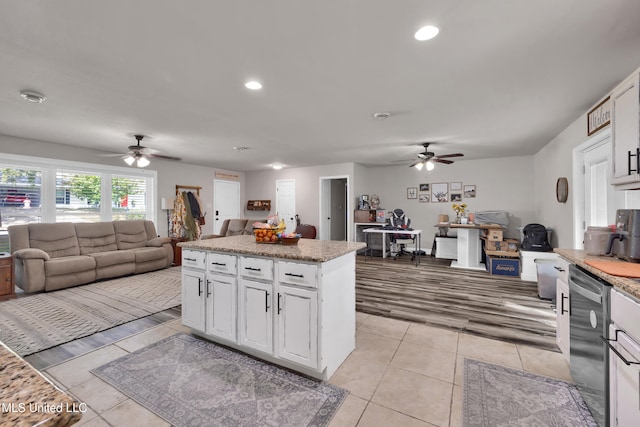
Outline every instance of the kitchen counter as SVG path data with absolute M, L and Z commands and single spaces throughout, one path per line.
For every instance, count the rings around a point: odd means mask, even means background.
M 277 243 L 256 243 L 253 235 L 242 235 L 178 243 L 177 245 L 183 248 L 225 252 L 249 255 L 313 262 L 326 262 L 351 252 L 366 248 L 366 243 L 309 239 L 300 239 L 297 245 L 284 245 Z
M 588 271 L 610 283 L 616 288 L 622 290 L 635 297 L 640 299 L 640 280 L 636 279 L 610 275 L 585 263 L 586 260 L 604 260 L 618 262 L 627 262 L 614 257 L 607 257 L 587 255 L 584 250 L 564 249 L 554 249 L 554 251 L 567 260 L 578 265 Z
M 23 426 L 50 426 L 62 427 L 69 426 L 79 421 L 86 406 L 59 389 L 50 382 L 34 368 L 3 344 L 0 342 L 0 359 L 3 363 L 0 367 L 0 403 L 2 404 L 0 420 L 0 425 Z

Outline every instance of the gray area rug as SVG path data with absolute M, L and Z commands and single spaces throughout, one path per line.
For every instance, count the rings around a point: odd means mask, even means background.
M 0 325 L 2 341 L 19 355 L 25 356 L 135 320 L 177 306 L 181 305 L 181 267 L 173 267 L 167 269 L 109 280 L 47 293 L 42 293 L 6 301 L 0 303 Z
M 464 365 L 464 426 L 531 426 L 598 427 L 576 386 L 567 382 L 522 371 L 465 358 Z
M 324 426 L 328 424 L 347 395 L 347 391 L 332 385 L 308 378 L 187 334 L 178 333 L 93 370 L 94 374 L 175 426 Z

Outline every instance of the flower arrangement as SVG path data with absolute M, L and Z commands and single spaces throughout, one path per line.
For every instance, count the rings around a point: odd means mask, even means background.
M 463 216 L 466 211 L 467 207 L 467 203 L 457 204 L 454 203 L 452 206 L 452 209 L 456 212 L 458 216 Z

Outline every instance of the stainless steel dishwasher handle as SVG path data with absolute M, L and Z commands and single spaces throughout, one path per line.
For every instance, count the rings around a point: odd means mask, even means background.
M 597 303 L 602 304 L 603 300 L 603 295 L 588 290 L 582 287 L 574 282 L 570 282 L 575 286 L 570 287 L 570 292 L 573 291 L 592 301 Z

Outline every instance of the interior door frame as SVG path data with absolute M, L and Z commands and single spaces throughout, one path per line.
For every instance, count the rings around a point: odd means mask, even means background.
M 220 210 L 218 204 L 216 188 L 218 183 L 231 184 L 237 185 L 237 193 L 238 197 L 237 204 L 237 218 L 240 218 L 242 210 L 241 209 L 241 200 L 242 196 L 241 192 L 242 188 L 241 183 L 238 181 L 218 179 L 213 179 L 213 213 L 210 220 L 213 222 L 212 227 L 214 233 L 216 233 L 220 230 L 216 227 L 221 227 L 223 222 L 225 218 L 220 218 L 216 213 Z
M 331 202 L 331 181 L 335 179 L 346 179 L 346 204 L 345 208 L 346 222 L 346 241 L 352 241 L 353 221 L 352 213 L 354 203 L 351 196 L 351 180 L 349 175 L 337 175 L 333 176 L 325 176 L 319 177 L 319 226 L 318 235 L 320 240 L 329 240 L 331 228 L 330 224 Z

